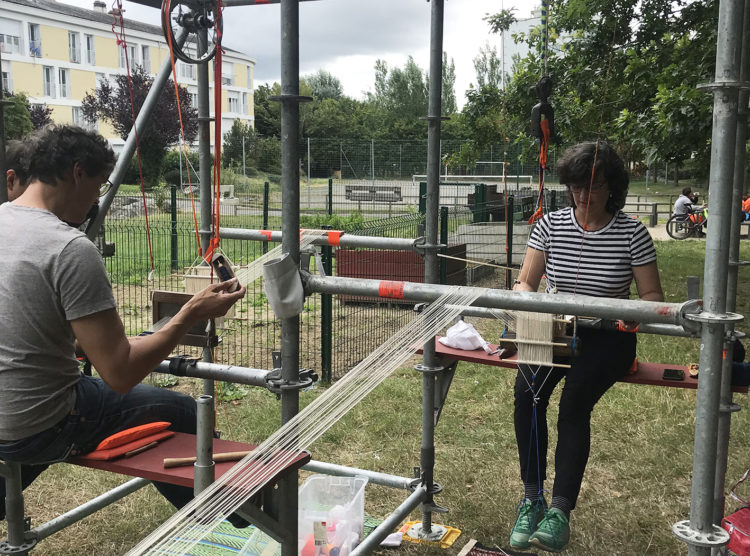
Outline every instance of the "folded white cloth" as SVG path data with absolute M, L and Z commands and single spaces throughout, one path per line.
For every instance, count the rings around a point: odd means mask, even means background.
M 489 354 L 492 350 L 488 344 L 481 336 L 475 328 L 470 324 L 461 320 L 446 330 L 446 336 L 439 338 L 440 343 L 452 348 L 466 350 L 474 350 L 480 348 L 484 349 L 485 352 Z

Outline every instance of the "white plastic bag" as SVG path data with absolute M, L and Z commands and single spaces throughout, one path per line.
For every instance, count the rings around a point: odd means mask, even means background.
M 488 354 L 492 351 L 489 345 L 472 325 L 461 320 L 446 330 L 446 336 L 439 338 L 440 343 L 452 348 L 466 350 L 473 350 L 481 348 Z

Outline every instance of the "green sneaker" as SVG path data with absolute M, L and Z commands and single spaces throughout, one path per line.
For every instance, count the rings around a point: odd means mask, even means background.
M 562 511 L 556 508 L 552 508 L 547 511 L 545 516 L 529 539 L 530 545 L 546 551 L 555 552 L 560 552 L 568 544 L 570 537 L 570 528 L 568 519 Z
M 523 499 L 518 508 L 518 516 L 514 527 L 510 536 L 510 545 L 514 548 L 524 549 L 529 547 L 529 538 L 539 522 L 543 519 L 547 507 L 544 499 L 540 497 L 535 500 L 527 499 Z

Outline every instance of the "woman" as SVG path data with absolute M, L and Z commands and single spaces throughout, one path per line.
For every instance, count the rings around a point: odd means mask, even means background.
M 570 539 L 569 517 L 576 504 L 590 449 L 590 418 L 594 405 L 609 388 L 628 371 L 635 357 L 636 336 L 630 332 L 579 328 L 580 346 L 578 356 L 569 360 L 570 368 L 544 368 L 532 383 L 529 368 L 520 368 L 516 381 L 514 421 L 525 493 L 510 542 L 514 548 L 536 547 L 551 551 L 561 551 Z M 611 146 L 602 142 L 580 143 L 566 151 L 558 162 L 559 179 L 568 189 L 572 206 L 543 216 L 532 231 L 522 269 L 513 289 L 517 291 L 537 291 L 543 274 L 547 280 L 546 291 L 628 299 L 633 278 L 641 300 L 663 301 L 653 242 L 644 225 L 623 213 L 629 178 L 623 162 Z M 546 476 L 547 431 L 546 411 L 551 393 L 564 377 L 565 381 L 560 400 L 554 486 L 549 510 L 542 495 Z M 536 435 L 530 434 L 532 423 L 536 424 Z M 537 394 L 530 391 L 533 383 Z

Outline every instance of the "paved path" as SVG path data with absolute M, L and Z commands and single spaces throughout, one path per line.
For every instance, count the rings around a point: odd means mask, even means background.
M 666 230 L 666 224 L 660 224 L 653 227 L 647 227 L 648 230 L 653 240 L 673 240 L 668 234 Z

